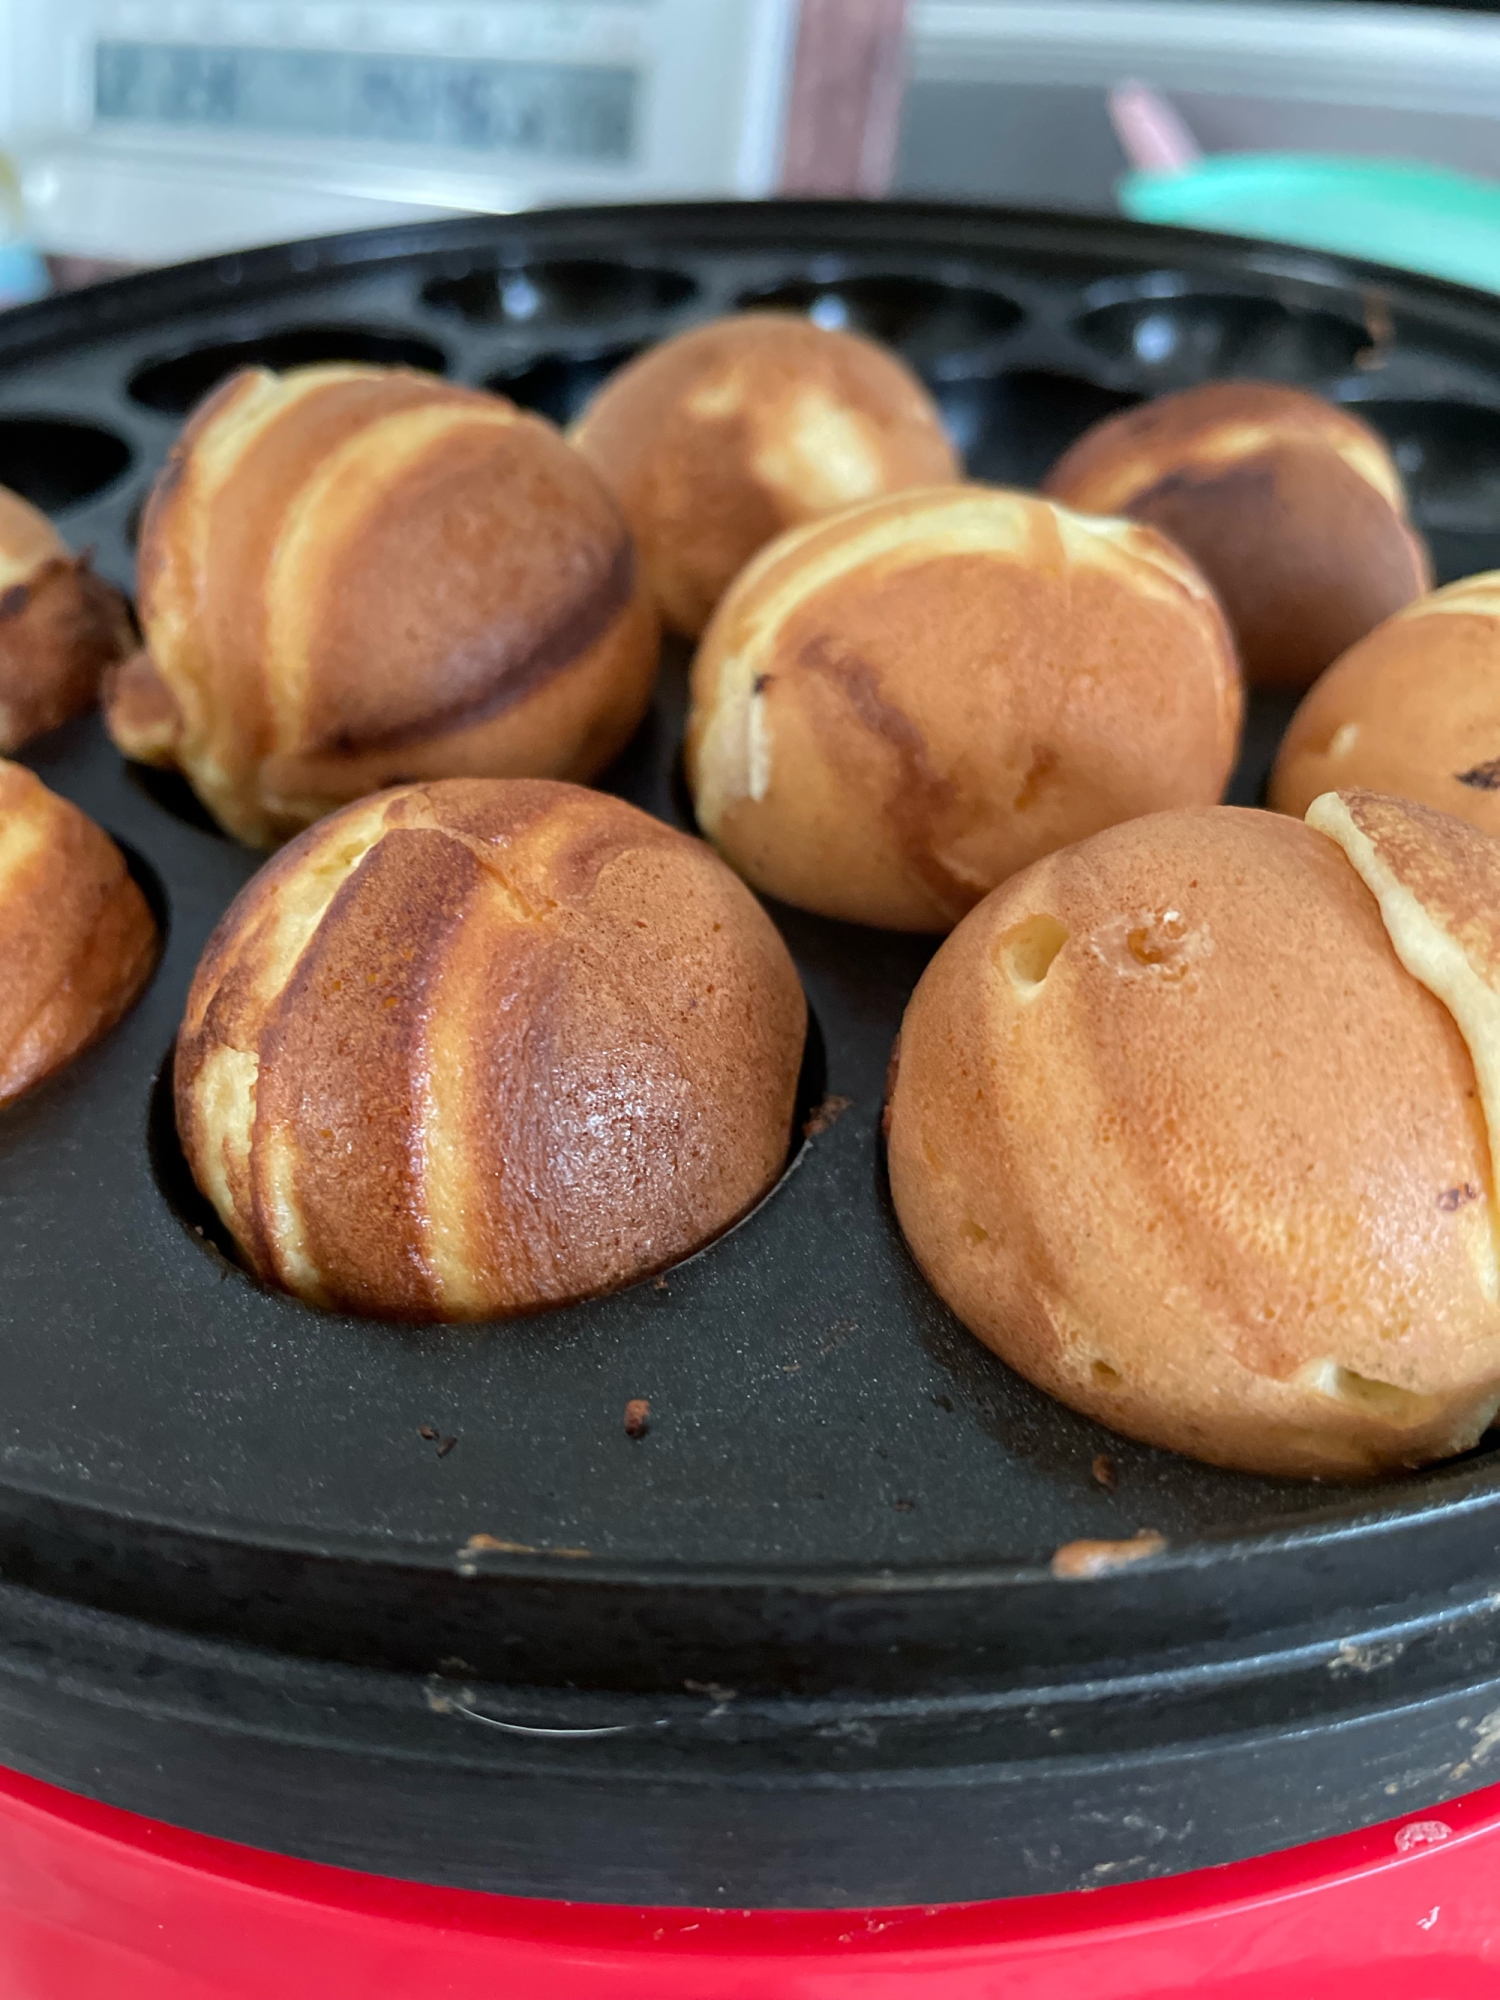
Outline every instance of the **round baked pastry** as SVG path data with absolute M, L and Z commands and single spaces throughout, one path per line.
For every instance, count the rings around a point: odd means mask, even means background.
M 903 1020 L 889 1119 L 890 1183 L 903 1230 L 929 1280 L 977 1336 L 1033 1382 L 1121 1432 L 1232 1468 L 1278 1475 L 1361 1477 L 1447 1455 L 1475 1443 L 1500 1404 L 1500 1294 L 1490 1133 L 1500 1128 L 1500 844 L 1427 809 L 1359 792 L 1324 795 L 1305 823 L 1228 807 L 1141 818 L 1045 859 L 987 899 L 936 953 Z
M 0 753 L 9 753 L 95 704 L 104 669 L 127 654 L 135 643 L 130 616 L 123 594 L 92 572 L 86 557 L 75 556 L 45 516 L 9 489 L 0 487 Z
M 190 993 L 176 1054 L 177 1124 L 192 1172 L 259 1276 L 314 1303 L 384 1317 L 461 1320 L 514 1314 L 620 1286 L 682 1258 L 728 1227 L 773 1185 L 787 1154 L 807 1010 L 783 941 L 756 901 L 706 847 L 613 797 L 550 781 L 454 780 L 404 787 L 341 810 L 291 844 L 250 881 L 209 941 Z
M 1175 393 L 1104 420 L 1085 434 L 1050 471 L 1042 490 L 1078 509 L 1145 520 L 1172 538 L 1190 555 L 1217 590 L 1236 637 L 1247 681 L 1262 686 L 1304 687 L 1346 648 L 1430 586 L 1426 547 L 1408 520 L 1400 473 L 1377 434 L 1350 413 L 1303 392 L 1266 383 L 1232 380 Z
M 700 633 L 731 580 L 757 550 L 785 529 L 894 490 L 958 478 L 961 470 L 934 403 L 916 376 L 893 354 L 857 334 L 821 328 L 799 315 L 752 311 L 696 328 L 654 347 L 607 379 L 575 425 L 571 436 L 620 501 L 667 625 L 692 637 Z
M 946 930 L 1000 881 L 1045 853 L 1123 818 L 1218 798 L 1235 759 L 1243 699 L 1230 638 L 1212 593 L 1184 556 L 1152 530 L 1127 521 L 1086 518 L 1017 491 L 955 485 L 894 495 L 783 536 L 739 577 L 704 638 L 694 665 L 686 763 L 701 828 L 756 888 L 828 916 L 904 930 Z
M 1366 788 L 1422 802 L 1500 836 L 1500 571 L 1464 580 L 1416 601 L 1370 633 L 1323 674 L 1305 696 L 1282 742 L 1271 779 L 1269 802 L 1275 810 L 1301 815 L 1318 794 L 1335 786 Z
M 58 1069 L 111 1028 L 139 996 L 156 963 L 159 939 L 151 913 L 118 848 L 87 815 L 51 791 L 25 767 L 0 759 L 0 1079 L 0 1105 L 5 1105 Z
M 113 677 L 106 701 L 110 731 L 127 757 L 180 767 L 219 822 L 249 844 L 271 845 L 342 803 L 397 781 L 454 774 L 591 777 L 626 743 L 648 704 L 658 656 L 658 626 L 619 511 L 594 473 L 550 425 L 501 399 L 410 370 L 337 365 L 236 373 L 194 414 L 153 490 L 141 531 L 139 609 L 147 647 Z

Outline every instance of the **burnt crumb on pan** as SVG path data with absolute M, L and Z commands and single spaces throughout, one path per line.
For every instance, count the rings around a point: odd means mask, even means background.
M 910 1498 L 896 1498 L 892 1504 L 895 1511 L 906 1513 L 914 1511 L 917 1502 Z
M 1467 1182 L 1461 1185 L 1447 1188 L 1437 1197 L 1437 1204 L 1440 1210 L 1451 1213 L 1480 1198 L 1480 1189 Z
M 450 1435 L 442 1439 L 438 1446 L 437 1457 L 441 1459 L 447 1456 L 457 1444 L 458 1440 L 457 1435 Z
M 684 1680 L 682 1684 L 686 1692 L 707 1696 L 721 1708 L 738 1698 L 738 1690 L 714 1681 L 701 1681 L 689 1678 Z
M 653 1282 L 653 1289 L 658 1292 L 663 1293 L 669 1291 L 668 1282 L 665 1276 L 657 1276 Z
M 650 1404 L 647 1399 L 633 1398 L 626 1403 L 624 1415 L 624 1427 L 626 1435 L 634 1440 L 646 1436 L 650 1426 Z
M 1091 1467 L 1091 1476 L 1094 1482 L 1106 1491 L 1114 1492 L 1118 1485 L 1118 1472 L 1114 1460 L 1107 1454 L 1100 1453 L 1094 1457 Z
M 1456 781 L 1470 788 L 1486 791 L 1500 790 L 1500 757 L 1476 765 L 1463 772 L 1454 774 Z M 0 600 L 1 608 L 4 600 Z
M 846 1096 L 829 1094 L 825 1096 L 804 1122 L 803 1129 L 804 1137 L 814 1139 L 830 1129 L 851 1105 L 852 1099 Z
M 485 1555 L 502 1553 L 590 1560 L 593 1553 L 588 1547 L 542 1546 L 496 1537 L 486 1532 L 472 1534 L 457 1552 L 455 1566 L 459 1576 L 470 1577 L 478 1575 L 480 1560 Z
M 417 1426 L 417 1435 L 426 1442 L 437 1442 L 439 1435 L 438 1430 L 432 1424 L 425 1423 Z
M 1065 1580 L 1091 1580 L 1105 1577 L 1161 1552 L 1167 1546 L 1166 1538 L 1157 1531 L 1142 1528 L 1133 1538 L 1121 1540 L 1078 1539 L 1059 1547 L 1052 1556 L 1050 1566 L 1053 1576 Z

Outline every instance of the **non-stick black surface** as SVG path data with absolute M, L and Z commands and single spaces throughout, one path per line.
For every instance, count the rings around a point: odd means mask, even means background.
M 177 1150 L 160 1077 L 200 946 L 258 857 L 212 831 L 180 783 L 124 765 L 91 718 L 38 745 L 26 760 L 124 842 L 168 922 L 167 954 L 144 1002 L 107 1042 L 0 1119 L 0 1758 L 165 1817 L 357 1865 L 532 1891 L 654 1900 L 903 1901 L 1080 1885 L 1216 1860 L 1380 1817 L 1482 1780 L 1493 1658 L 1500 1478 L 1488 1452 L 1372 1490 L 1260 1482 L 1128 1443 L 1041 1396 L 981 1348 L 931 1295 L 903 1248 L 885 1193 L 877 1129 L 890 1040 L 932 942 L 847 928 L 775 906 L 821 1032 L 823 1115 L 776 1194 L 738 1229 L 684 1266 L 609 1299 L 493 1327 L 415 1330 L 326 1315 L 260 1289 L 218 1252 Z M 356 357 L 440 369 L 567 419 L 608 369 L 652 339 L 745 302 L 788 306 L 889 340 L 927 376 L 977 477 L 1028 485 L 1089 422 L 1142 396 L 1222 374 L 1271 375 L 1355 405 L 1391 440 L 1443 579 L 1500 563 L 1500 301 L 1323 258 L 1123 225 L 921 206 L 602 211 L 456 223 L 272 250 L 135 279 L 0 318 L 0 479 L 41 503 L 127 587 L 140 502 L 186 411 L 229 367 Z M 605 784 L 677 824 L 685 656 L 670 651 L 654 713 Z M 1055 1581 L 1047 1564 L 1060 1543 L 1150 1527 L 1169 1537 L 1167 1554 L 1103 1584 Z M 1233 798 L 1256 802 L 1288 704 L 1255 703 Z M 619 1730 L 614 1736 L 527 1737 L 474 1719 Z M 650 1399 L 650 1433 L 626 1436 L 625 1402 Z M 898 1831 L 915 1809 L 931 1816 L 918 1852 Z

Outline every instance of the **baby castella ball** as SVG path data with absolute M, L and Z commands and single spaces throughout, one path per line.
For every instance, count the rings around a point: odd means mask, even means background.
M 92 572 L 86 557 L 75 556 L 44 515 L 17 495 L 0 486 L 0 754 L 14 753 L 35 737 L 66 722 L 96 703 L 104 670 L 128 654 L 136 642 L 123 594 Z
M 0 1081 L 1 1107 L 62 1067 L 116 1024 L 144 989 L 158 958 L 159 940 L 155 919 L 114 842 L 83 812 L 55 794 L 24 767 L 0 759 Z
M 1370 789 L 1418 801 L 1500 836 L 1500 571 L 1455 583 L 1413 603 L 1370 633 L 1323 674 L 1303 700 L 1280 746 L 1268 800 L 1273 809 L 1301 816 L 1320 793 L 1334 786 Z
M 611 1289 L 673 1263 L 723 1231 L 768 1191 L 785 1163 L 807 1016 L 801 988 L 783 941 L 754 898 L 706 847 L 615 798 L 557 782 L 456 780 L 403 787 L 336 812 L 288 846 L 248 883 L 211 938 L 192 985 L 176 1053 L 177 1125 L 192 1172 L 259 1277 L 317 1305 L 394 1319 L 465 1320 L 516 1314 Z
M 1243 699 L 1230 639 L 1212 593 L 1184 556 L 1152 530 L 1129 521 L 1086 518 L 1036 496 L 966 484 L 897 494 L 783 536 L 738 578 L 702 641 L 693 670 L 686 764 L 700 826 L 730 863 L 760 891 L 827 916 L 896 929 L 945 931 L 1003 879 L 1059 846 L 1145 811 L 1216 801 L 1234 765 Z
M 621 514 L 593 472 L 550 425 L 501 399 L 413 371 L 341 364 L 235 374 L 194 413 L 153 490 L 141 529 L 139 610 L 147 647 L 116 673 L 106 696 L 107 725 L 127 757 L 180 768 L 222 826 L 251 845 L 272 846 L 339 805 L 401 780 L 455 775 L 591 778 L 625 745 L 647 707 L 658 661 L 658 627 Z
M 1396 800 L 1357 792 L 1324 795 L 1303 822 L 1227 807 L 1139 818 L 1044 859 L 987 899 L 942 946 L 918 985 L 902 1027 L 889 1122 L 890 1183 L 904 1234 L 929 1280 L 975 1334 L 1034 1383 L 1122 1433 L 1231 1468 L 1278 1475 L 1357 1479 L 1439 1458 L 1473 1445 L 1500 1405 L 1500 1288 L 1490 1136 L 1500 1121 L 1500 845 L 1458 822 Z
M 1227 380 L 1169 395 L 1102 421 L 1085 434 L 1050 471 L 1043 490 L 1070 506 L 1092 513 L 1124 514 L 1158 528 L 1186 551 L 1217 591 L 1235 635 L 1246 678 L 1252 685 L 1302 688 L 1365 633 L 1430 587 L 1430 568 L 1424 544 L 1409 521 L 1401 477 L 1380 436 L 1351 413 L 1303 392 L 1268 383 Z
M 798 315 L 754 311 L 700 327 L 659 344 L 606 381 L 573 428 L 572 436 L 623 507 L 667 626 L 689 636 L 699 635 L 732 579 L 757 551 L 785 529 L 897 489 L 958 478 L 961 470 L 932 398 L 899 357 L 859 335 L 822 328 Z

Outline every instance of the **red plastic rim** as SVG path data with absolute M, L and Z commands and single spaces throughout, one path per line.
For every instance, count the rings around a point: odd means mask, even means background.
M 1178 1994 L 1214 2000 L 1493 2000 L 1500 1987 L 1500 1785 L 1364 1831 L 1222 1869 L 1073 1895 L 876 1912 L 735 1912 L 537 1903 L 370 1877 L 244 1848 L 143 1819 L 0 1771 L 0 1989 L 8 2000 L 405 2000 L 419 1994 L 462 2000 L 828 2000 L 1162 2000 Z

